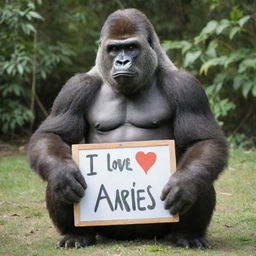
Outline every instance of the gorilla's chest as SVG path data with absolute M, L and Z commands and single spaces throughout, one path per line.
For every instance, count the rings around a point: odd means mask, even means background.
M 146 90 L 129 97 L 126 97 L 115 92 L 107 86 L 103 86 L 93 102 L 89 110 L 89 112 L 86 118 L 90 127 L 100 131 L 109 131 L 117 129 L 123 126 L 128 126 L 136 128 L 149 129 L 154 129 L 162 127 L 171 119 L 172 112 L 166 99 L 158 89 L 154 86 Z

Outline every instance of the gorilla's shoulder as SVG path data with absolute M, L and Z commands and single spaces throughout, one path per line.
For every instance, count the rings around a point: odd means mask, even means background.
M 171 72 L 173 77 L 174 82 L 176 89 L 185 92 L 189 92 L 190 90 L 194 91 L 195 90 L 201 90 L 202 88 L 199 81 L 196 78 L 193 74 L 185 70 L 176 70 Z
M 70 90 L 83 90 L 87 88 L 90 88 L 94 86 L 100 86 L 101 82 L 101 79 L 97 72 L 88 72 L 86 73 L 78 73 L 76 74 L 67 81 L 63 88 L 63 89 Z
M 62 111 L 66 109 L 68 109 L 73 106 L 78 106 L 86 104 L 89 104 L 90 101 L 96 93 L 97 91 L 100 87 L 102 83 L 100 76 L 95 73 L 91 73 L 87 72 L 89 73 L 79 73 L 70 78 L 63 87 L 56 98 L 53 104 L 53 110 L 57 110 L 55 111 L 58 112 L 57 109 L 62 109 Z
M 171 85 L 176 92 L 177 93 L 181 96 L 184 97 L 192 97 L 192 99 L 195 97 L 200 97 L 205 94 L 203 89 L 200 83 L 195 76 L 191 73 L 185 70 L 176 70 L 171 72 L 172 80 L 172 81 Z
M 168 98 L 173 101 L 173 100 L 178 104 L 185 103 L 196 104 L 202 101 L 204 105 L 208 101 L 205 93 L 199 82 L 193 74 L 185 70 L 174 70 L 170 72 L 169 72 L 167 76 L 169 77 L 163 81 L 166 81 L 163 85 L 165 91 Z

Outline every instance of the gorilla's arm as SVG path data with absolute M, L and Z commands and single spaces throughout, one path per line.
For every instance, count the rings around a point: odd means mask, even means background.
M 99 86 L 98 78 L 90 76 L 86 74 L 78 74 L 69 80 L 63 88 L 55 100 L 50 114 L 46 120 L 41 125 L 31 138 L 29 144 L 28 154 L 31 166 L 43 179 L 48 181 L 49 185 L 53 186 L 54 190 L 59 198 L 68 202 L 76 202 L 83 196 L 86 185 L 84 180 L 78 168 L 72 159 L 70 145 L 75 143 L 79 143 L 83 138 L 85 129 L 85 124 L 84 115 L 87 105 Z
M 227 157 L 227 146 L 225 138 L 221 130 L 214 119 L 210 110 L 208 100 L 203 90 L 193 76 L 184 71 L 176 71 L 173 80 L 172 87 L 168 89 L 167 94 L 171 94 L 175 99 L 176 107 L 174 121 L 174 134 L 176 145 L 178 163 L 177 166 L 177 172 L 172 176 L 163 190 L 161 199 L 165 200 L 165 206 L 172 214 L 181 213 L 185 213 L 196 201 L 200 193 L 207 193 L 207 189 L 213 182 L 226 165 Z

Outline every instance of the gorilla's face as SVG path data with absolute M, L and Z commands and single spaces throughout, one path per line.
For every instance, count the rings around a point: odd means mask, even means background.
M 157 67 L 158 63 L 156 54 L 144 36 L 138 35 L 127 36 L 123 37 L 121 36 L 115 39 L 109 38 L 103 39 L 97 55 L 97 60 L 96 62 L 104 80 L 108 84 L 113 88 L 119 92 L 127 95 L 132 94 L 137 91 L 146 84 L 148 79 L 153 75 Z

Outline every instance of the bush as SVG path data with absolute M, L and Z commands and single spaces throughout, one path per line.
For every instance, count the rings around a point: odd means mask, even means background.
M 177 65 L 188 69 L 196 75 L 202 81 L 209 98 L 211 107 L 215 116 L 220 124 L 223 125 L 223 121 L 227 115 L 235 117 L 243 107 L 244 102 L 255 100 L 256 94 L 256 51 L 250 40 L 250 29 L 249 25 L 251 18 L 249 15 L 245 15 L 235 6 L 231 12 L 229 18 L 218 20 L 210 20 L 197 36 L 190 40 L 174 41 L 166 41 L 162 44 L 166 50 L 176 49 L 180 49 L 180 54 L 175 58 Z M 236 126 L 227 131 L 236 130 Z M 242 117 L 240 115 L 239 122 L 240 127 L 240 121 Z M 235 109 L 237 112 L 231 111 Z
M 0 124 L 0 130 L 3 134 L 17 131 L 30 123 L 33 123 L 34 115 L 34 106 L 36 101 L 45 115 L 47 114 L 36 92 L 36 88 L 38 88 L 41 80 L 46 79 L 49 74 L 61 63 L 71 63 L 70 58 L 74 53 L 67 46 L 62 43 L 58 42 L 54 45 L 49 45 L 42 41 L 38 41 L 37 32 L 37 27 L 38 23 L 43 21 L 43 17 L 36 11 L 36 4 L 32 1 L 19 1 L 6 4 L 0 11 L 0 22 L 1 26 L 0 35 Z M 41 0 L 37 0 L 37 7 L 41 4 Z

